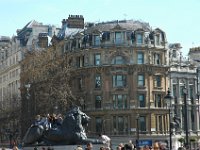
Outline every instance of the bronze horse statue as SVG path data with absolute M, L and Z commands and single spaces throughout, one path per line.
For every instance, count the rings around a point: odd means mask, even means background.
M 85 144 L 89 142 L 90 142 L 94 144 L 102 144 L 103 142 L 102 140 L 98 139 L 91 139 L 87 138 L 87 137 L 84 126 L 87 125 L 91 118 L 84 113 L 77 107 L 76 107 L 69 111 L 68 111 L 66 115 L 61 124 L 56 126 L 56 128 L 51 128 L 53 127 L 48 128 L 46 127 L 47 125 L 43 122 L 45 121 L 38 123 L 40 124 L 33 125 L 29 128 L 25 135 L 23 139 L 23 144 L 26 145 L 32 145 L 36 144 L 41 145 L 66 145 Z

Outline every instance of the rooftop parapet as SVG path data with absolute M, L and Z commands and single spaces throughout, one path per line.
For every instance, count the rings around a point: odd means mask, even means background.
M 195 48 L 190 48 L 189 53 L 190 54 L 191 53 L 200 52 L 200 47 L 193 47 Z

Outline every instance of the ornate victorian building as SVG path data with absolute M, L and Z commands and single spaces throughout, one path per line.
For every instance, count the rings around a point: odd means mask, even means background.
M 166 140 L 169 133 L 168 113 L 163 99 L 168 88 L 168 77 L 167 73 L 169 68 L 168 63 L 169 52 L 165 32 L 158 28 L 153 30 L 147 23 L 138 21 L 127 20 L 106 22 L 96 24 L 88 23 L 84 29 L 70 28 L 66 28 L 64 48 L 63 52 L 67 54 L 70 60 L 70 64 L 73 70 L 73 76 L 71 82 L 72 90 L 73 94 L 79 97 L 82 108 L 92 119 L 88 129 L 88 131 L 91 136 L 95 136 L 101 132 L 106 134 L 117 140 L 118 137 L 124 137 L 123 141 L 127 142 L 130 139 L 135 140 L 139 138 L 146 139 L 152 138 L 153 139 Z

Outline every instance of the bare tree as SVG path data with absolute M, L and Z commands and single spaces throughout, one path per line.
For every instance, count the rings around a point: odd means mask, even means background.
M 22 63 L 21 81 L 22 101 L 22 114 L 28 115 L 23 117 L 25 122 L 25 118 L 29 119 L 34 117 L 37 114 L 41 114 L 54 113 L 57 109 L 58 113 L 64 112 L 69 108 L 76 104 L 76 100 L 71 91 L 71 88 L 69 83 L 71 75 L 70 72 L 71 69 L 68 63 L 68 56 L 64 54 L 62 55 L 58 52 L 61 50 L 54 47 L 51 47 L 47 49 L 42 51 L 35 50 L 31 52 L 26 53 L 26 56 Z M 30 100 L 27 100 L 27 90 L 25 85 L 29 84 L 30 86 L 29 92 L 30 96 Z

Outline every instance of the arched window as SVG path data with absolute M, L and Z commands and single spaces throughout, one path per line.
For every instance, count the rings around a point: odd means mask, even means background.
M 116 56 L 116 57 L 112 59 L 112 63 L 110 64 L 125 64 L 125 61 L 123 57 L 121 56 Z

